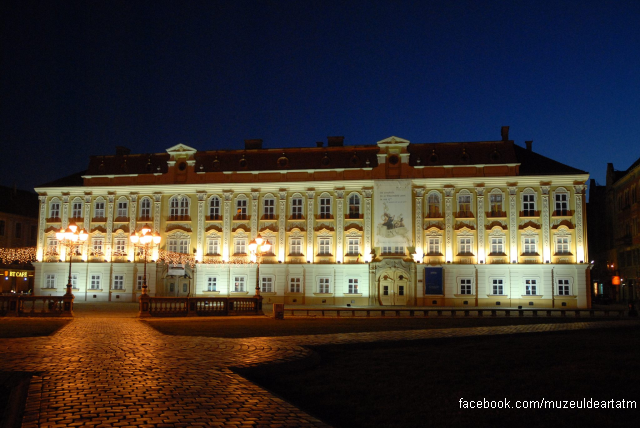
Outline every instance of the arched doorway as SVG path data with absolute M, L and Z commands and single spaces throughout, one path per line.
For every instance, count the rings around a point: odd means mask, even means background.
M 395 268 L 391 268 L 383 271 L 378 278 L 380 302 L 381 305 L 406 305 L 408 300 L 408 296 L 410 280 L 408 273 L 403 270 Z

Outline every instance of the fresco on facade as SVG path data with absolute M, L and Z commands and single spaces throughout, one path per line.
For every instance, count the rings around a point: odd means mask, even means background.
M 380 181 L 376 180 L 374 183 L 374 203 L 375 237 L 374 246 L 378 247 L 389 246 L 402 246 L 406 247 L 412 245 L 412 216 L 411 193 L 412 189 L 410 180 L 388 180 Z

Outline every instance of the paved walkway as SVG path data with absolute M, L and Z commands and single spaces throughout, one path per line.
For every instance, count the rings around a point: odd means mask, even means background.
M 311 345 L 523 333 L 598 328 L 613 328 L 628 324 L 637 325 L 637 321 L 603 321 L 554 324 L 385 332 L 236 339 L 164 336 L 124 311 L 122 317 L 105 317 L 99 312 L 92 314 L 83 308 L 72 322 L 50 337 L 0 340 L 0 371 L 26 371 L 40 373 L 32 379 L 23 423 L 23 427 L 120 426 L 173 427 L 194 426 L 296 426 L 325 426 L 323 423 L 231 371 L 229 367 L 245 367 L 268 362 L 289 361 L 311 355 L 304 345 Z

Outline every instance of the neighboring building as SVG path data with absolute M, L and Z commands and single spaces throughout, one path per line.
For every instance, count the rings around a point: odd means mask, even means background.
M 508 139 L 508 127 L 503 127 L 501 141 L 414 144 L 393 136 L 374 145 L 344 146 L 342 137 L 329 137 L 328 147 L 262 149 L 262 140 L 246 140 L 244 150 L 202 151 L 180 144 L 158 154 L 134 154 L 120 147 L 115 156 L 93 156 L 84 175 L 36 188 L 40 196 L 40 222 L 38 242 L 36 288 L 37 294 L 62 294 L 66 283 L 66 259 L 55 239 L 55 232 L 74 222 L 91 234 L 73 266 L 76 300 L 135 300 L 139 294 L 143 267 L 129 242 L 129 234 L 146 223 L 163 238 L 152 258 L 177 260 L 176 253 L 195 258 L 195 266 L 180 270 L 161 262 L 147 264 L 151 296 L 252 296 L 256 282 L 256 268 L 247 252 L 249 242 L 259 233 L 273 245 L 259 269 L 261 292 L 265 303 L 332 305 L 386 305 L 516 307 L 589 307 L 591 299 L 587 289 L 589 270 L 586 261 L 585 186 L 589 174 L 532 152 L 530 141 L 524 149 Z
M 21 190 L 0 185 L 0 248 L 5 249 L 32 247 L 36 246 L 38 219 L 38 195 L 33 192 Z M 0 264 L 2 293 L 17 292 L 27 292 L 33 289 L 33 279 L 34 269 L 30 263 L 19 263 L 19 259 L 14 261 Z
M 605 238 L 593 244 L 593 249 L 598 248 L 594 272 L 594 285 L 597 284 L 598 292 L 618 302 L 636 301 L 640 299 L 640 158 L 625 171 L 617 171 L 610 162 L 607 166 L 607 180 L 606 187 L 603 193 L 603 186 L 596 186 L 594 190 L 590 190 L 590 205 L 598 200 L 605 211 L 604 220 L 599 224 L 600 228 L 605 234 Z

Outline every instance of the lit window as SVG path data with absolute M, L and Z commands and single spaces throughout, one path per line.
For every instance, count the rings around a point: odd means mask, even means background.
M 125 255 L 126 251 L 127 241 L 125 238 L 116 238 L 115 241 L 115 251 L 116 255 Z
M 441 218 L 440 207 L 440 195 L 437 193 L 430 193 L 427 200 L 428 206 L 428 217 L 433 218 Z
M 188 254 L 189 244 L 189 239 L 183 239 L 173 238 L 168 240 L 168 251 L 175 253 Z
M 302 255 L 302 238 L 291 238 L 290 243 L 290 255 Z
M 114 275 L 113 282 L 113 289 L 116 290 L 123 290 L 124 288 L 124 275 Z
M 268 293 L 273 291 L 273 277 L 262 277 L 261 280 L 261 292 L 266 292 Z
M 213 196 L 210 201 L 209 212 L 209 219 L 212 220 L 219 220 L 220 218 L 220 200 L 217 196 Z
M 95 255 L 100 255 L 103 253 L 104 247 L 104 242 L 103 238 L 94 238 L 92 241 L 92 249 Z
M 349 218 L 355 219 L 359 218 L 360 214 L 360 199 L 359 195 L 355 194 L 351 194 L 353 195 L 350 195 L 348 200 L 349 208 L 349 215 L 348 213 Z
M 301 278 L 299 277 L 291 277 L 289 282 L 290 286 L 290 292 L 295 293 L 300 293 L 301 291 Z
M 236 218 L 239 219 L 246 220 L 247 218 L 247 199 L 237 199 L 236 202 Z
M 526 237 L 523 239 L 524 253 L 525 254 L 537 254 L 537 239 L 534 237 Z
M 460 279 L 460 294 L 467 295 L 468 295 L 472 294 L 471 289 L 472 291 L 472 279 L 470 278 L 464 278 Z
M 207 291 L 213 292 L 211 291 L 217 291 L 217 277 L 213 277 L 209 276 L 211 277 L 207 277 Z
M 324 277 L 320 277 L 322 278 L 318 278 L 318 292 L 321 293 L 326 294 L 330 293 L 330 278 Z
M 242 276 L 236 276 L 234 279 L 234 292 L 245 292 L 245 287 L 246 277 Z
M 472 251 L 472 238 L 468 237 L 461 237 L 463 238 L 459 238 L 458 245 L 459 254 L 473 254 Z
M 330 244 L 331 242 L 329 238 L 319 238 L 319 243 L 318 247 L 319 249 L 318 254 L 321 255 L 330 255 L 331 253 L 330 249 L 331 245 Z
M 209 238 L 207 241 L 207 254 L 210 255 L 219 255 L 220 253 L 220 240 L 217 238 Z
M 570 254 L 570 249 L 569 251 L 570 243 L 570 238 L 567 236 L 559 236 L 555 238 L 556 248 L 556 253 L 559 254 Z
M 265 198 L 264 200 L 263 213 L 263 218 L 266 219 L 274 219 L 275 217 L 275 199 L 271 198 Z
M 501 215 L 502 211 L 503 195 L 501 194 L 497 194 L 493 193 L 495 194 L 490 194 L 490 210 L 492 216 L 497 216 Z
M 537 280 L 535 279 L 526 279 L 525 282 L 525 294 L 528 295 L 537 295 Z
M 246 251 L 246 239 L 242 238 L 239 238 L 234 240 L 234 254 L 247 254 Z
M 352 278 L 351 277 L 348 281 L 348 293 L 351 294 L 357 294 L 358 292 L 358 279 Z
M 303 199 L 298 197 L 291 199 L 291 215 L 292 219 L 302 219 L 303 217 Z
M 469 194 L 459 194 L 458 197 L 458 206 L 459 216 L 462 217 L 467 217 L 471 215 L 471 195 Z
M 58 254 L 58 243 L 57 239 L 50 238 L 47 242 L 47 253 L 50 254 Z
M 491 243 L 491 254 L 500 255 L 500 254 L 504 254 L 504 238 L 498 237 L 493 237 L 490 239 Z
M 493 279 L 492 282 L 492 294 L 495 295 L 503 295 L 504 293 L 503 280 L 501 279 Z
M 359 254 L 360 242 L 359 238 L 348 238 L 347 244 L 347 255 L 354 256 L 358 255 Z
M 439 255 L 441 254 L 440 243 L 440 238 L 438 237 L 429 237 L 428 240 L 428 254 L 431 255 Z

